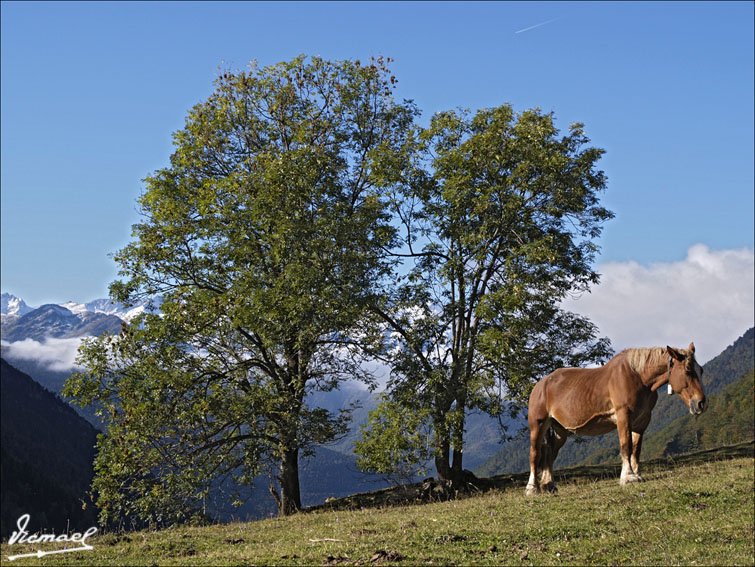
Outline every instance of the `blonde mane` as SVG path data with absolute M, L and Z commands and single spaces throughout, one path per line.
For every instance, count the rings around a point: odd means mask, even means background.
M 651 348 L 631 348 L 624 351 L 631 369 L 636 372 L 641 373 L 648 365 L 652 365 L 656 366 L 666 362 L 667 356 L 665 348 L 657 347 Z
M 648 366 L 656 366 L 664 363 L 668 360 L 669 354 L 666 348 L 658 347 L 652 348 L 630 348 L 621 352 L 625 354 L 631 369 L 641 374 Z M 689 371 L 693 370 L 696 363 L 694 356 L 689 349 L 674 349 L 684 356 L 684 363 L 687 370 Z

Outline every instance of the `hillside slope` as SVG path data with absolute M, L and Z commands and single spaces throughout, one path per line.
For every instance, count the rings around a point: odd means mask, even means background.
M 32 378 L 0 359 L 0 444 L 2 455 L 0 464 L 2 468 L 0 494 L 0 534 L 7 535 L 15 528 L 18 517 L 26 513 L 31 514 L 30 529 L 42 527 L 54 528 L 60 531 L 70 519 L 71 525 L 94 525 L 96 514 L 92 506 L 82 511 L 82 504 L 93 475 L 92 463 L 97 432 L 90 424 L 78 416 L 67 404 L 35 382 Z
M 200 527 L 179 526 L 166 530 L 96 536 L 88 540 L 94 549 L 87 553 L 45 556 L 45 565 L 75 564 L 102 565 L 544 565 L 630 564 L 635 565 L 752 565 L 755 561 L 752 542 L 754 464 L 751 444 L 748 455 L 727 459 L 714 452 L 702 456 L 705 460 L 659 463 L 648 468 L 645 483 L 620 487 L 616 478 L 580 478 L 560 484 L 559 494 L 525 498 L 522 482 L 476 496 L 428 504 L 323 510 L 251 523 L 237 523 Z M 12 554 L 33 553 L 42 546 L 2 544 L 0 550 L 4 559 Z M 36 558 L 17 560 L 18 565 L 35 564 Z

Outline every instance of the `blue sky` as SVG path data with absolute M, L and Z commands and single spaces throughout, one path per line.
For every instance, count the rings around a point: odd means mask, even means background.
M 607 150 L 599 165 L 609 178 L 604 203 L 617 214 L 601 237 L 600 265 L 636 263 L 642 267 L 685 261 L 692 246 L 702 244 L 710 251 L 753 249 L 753 104 L 753 2 L 632 3 L 508 2 L 308 2 L 304 3 L 140 2 L 2 2 L 1 98 L 2 290 L 22 296 L 30 305 L 105 297 L 117 270 L 109 256 L 128 241 L 144 176 L 168 163 L 172 133 L 181 127 L 189 107 L 209 96 L 218 68 L 242 69 L 251 58 L 266 66 L 303 53 L 333 59 L 368 59 L 372 54 L 394 57 L 392 68 L 399 81 L 396 97 L 414 99 L 426 120 L 437 110 L 459 107 L 475 109 L 510 102 L 519 110 L 536 106 L 554 112 L 562 129 L 581 121 L 594 144 Z

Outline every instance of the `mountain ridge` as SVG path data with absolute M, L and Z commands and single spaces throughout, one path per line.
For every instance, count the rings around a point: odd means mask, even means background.
M 150 309 L 149 302 L 140 302 L 130 307 L 114 302 L 108 298 L 100 298 L 84 303 L 73 301 L 68 301 L 61 303 L 49 303 L 36 307 L 29 306 L 23 299 L 12 294 L 5 292 L 0 295 L 0 311 L 3 321 L 18 318 L 36 310 L 53 306 L 59 307 L 74 315 L 81 315 L 87 313 L 115 316 L 128 323 L 140 314 Z M 160 303 L 159 297 L 155 302 L 158 308 Z

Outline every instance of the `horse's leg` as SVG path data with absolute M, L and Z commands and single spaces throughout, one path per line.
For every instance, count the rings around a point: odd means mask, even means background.
M 643 481 L 643 480 L 639 473 L 639 464 L 642 442 L 643 432 L 636 432 L 632 431 L 632 452 L 630 464 L 636 476 L 638 481 Z
M 632 467 L 631 461 L 633 449 L 632 434 L 630 426 L 631 420 L 631 415 L 629 409 L 623 408 L 616 411 L 616 421 L 620 445 L 620 450 L 622 461 L 622 467 L 620 479 L 620 484 L 623 485 L 640 480 L 638 476 L 634 471 Z
M 540 466 L 543 456 L 542 452 L 545 433 L 547 432 L 550 422 L 550 417 L 547 407 L 546 398 L 544 390 L 546 383 L 542 380 L 535 385 L 530 396 L 528 408 L 528 420 L 530 431 L 530 439 L 531 443 L 530 454 L 530 475 L 526 489 L 526 495 L 533 495 L 539 493 L 540 489 L 538 476 L 542 467 Z
M 644 416 L 633 424 L 632 435 L 632 455 L 630 463 L 634 473 L 636 474 L 639 481 L 643 481 L 640 472 L 639 464 L 643 437 L 644 432 L 650 423 L 652 409 L 654 408 L 657 401 L 657 392 L 653 392 L 647 401 L 646 411 L 644 412 Z
M 545 437 L 544 442 L 547 442 L 549 449 L 547 456 L 547 463 L 545 464 L 541 478 L 541 483 L 542 489 L 551 492 L 557 491 L 557 487 L 553 481 L 553 466 L 559 451 L 565 443 L 567 438 L 567 432 L 559 427 L 552 421 L 548 432 Z
M 550 467 L 552 458 L 552 421 L 548 419 L 548 423 L 543 425 L 541 435 L 540 452 L 538 464 L 540 491 L 552 491 L 552 479 L 550 471 Z
M 547 429 L 547 420 L 530 419 L 530 439 L 531 443 L 530 454 L 530 475 L 526 489 L 525 494 L 529 496 L 537 494 L 540 490 L 538 481 L 539 467 L 539 462 L 541 459 L 542 445 L 544 441 L 544 434 Z

